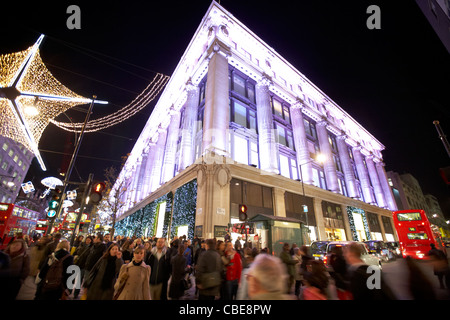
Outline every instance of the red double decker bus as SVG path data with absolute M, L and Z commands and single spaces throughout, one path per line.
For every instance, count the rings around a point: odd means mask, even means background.
M 393 211 L 393 219 L 397 232 L 403 257 L 409 256 L 416 259 L 426 259 L 427 252 L 431 249 L 430 244 L 434 243 L 438 248 L 438 244 L 433 234 L 430 223 L 424 210 L 402 210 L 402 211 Z
M 0 248 L 1 250 L 5 249 L 13 237 L 18 233 L 22 233 L 22 235 L 28 235 L 31 237 L 36 228 L 37 220 L 40 214 L 39 213 L 23 207 L 21 207 L 11 203 L 0 203 L 0 234 L 2 241 L 0 244 Z

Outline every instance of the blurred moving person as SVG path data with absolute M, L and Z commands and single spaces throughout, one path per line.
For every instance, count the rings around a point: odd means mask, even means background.
M 362 249 L 360 245 L 356 243 L 353 243 L 345 247 L 344 254 L 345 259 L 348 264 L 348 275 L 349 287 L 353 300 L 396 300 L 396 298 L 388 285 L 384 282 L 380 269 L 378 274 L 380 278 L 374 280 L 379 281 L 380 288 L 374 287 L 370 289 L 369 285 L 372 275 L 368 270 L 369 266 L 362 261 L 361 257 L 362 253 Z
M 408 255 L 405 260 L 406 260 L 406 264 L 409 272 L 409 289 L 410 293 L 414 300 L 436 300 L 436 295 L 433 289 L 433 287 L 429 280 L 418 266 L 416 261 L 415 261 Z
M 435 244 L 431 243 L 431 250 L 427 254 L 433 266 L 434 275 L 438 277 L 440 289 L 445 289 L 444 282 L 446 285 L 448 290 L 450 290 L 450 272 L 449 265 L 447 257 L 444 252 L 436 248 Z
M 296 300 L 294 296 L 286 294 L 286 286 L 288 275 L 285 266 L 279 258 L 266 254 L 258 254 L 249 269 L 246 275 L 248 290 L 248 295 L 251 300 Z

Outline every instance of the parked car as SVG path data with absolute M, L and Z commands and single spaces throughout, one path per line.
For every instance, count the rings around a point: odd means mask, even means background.
M 332 241 L 327 244 L 326 256 L 324 258 L 324 263 L 326 266 L 328 271 L 333 271 L 331 266 L 329 264 L 329 259 L 331 255 L 332 251 L 333 248 L 337 246 L 344 247 L 349 245 L 353 243 L 356 243 L 361 246 L 362 251 L 361 260 L 368 265 L 373 265 L 377 266 L 381 269 L 382 268 L 381 259 L 378 257 L 370 253 L 368 248 L 366 244 L 364 242 L 350 241 Z
M 393 260 L 395 260 L 395 256 L 394 252 L 391 251 L 384 241 L 378 240 L 370 240 L 364 242 L 367 246 L 369 250 L 369 253 L 373 254 L 380 258 L 383 262 L 387 262 Z
M 387 247 L 397 256 L 395 257 L 402 257 L 402 253 L 400 248 L 400 244 L 397 242 L 386 242 Z
M 324 260 L 324 258 L 326 255 L 327 245 L 332 241 L 316 241 L 312 242 L 310 247 L 311 253 L 315 260 Z

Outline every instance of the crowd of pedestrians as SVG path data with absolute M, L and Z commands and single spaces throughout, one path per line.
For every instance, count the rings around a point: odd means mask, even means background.
M 309 252 L 309 247 L 284 244 L 282 252 L 277 256 L 249 245 L 242 246 L 240 241 L 195 238 L 191 241 L 184 236 L 168 240 L 164 238 L 144 238 L 115 236 L 113 240 L 108 233 L 77 237 L 72 246 L 58 233 L 51 236 L 44 236 L 30 243 L 29 239 L 18 238 L 11 242 L 5 251 L 0 251 L 0 286 L 9 290 L 0 290 L 1 298 L 8 300 L 19 299 L 21 287 L 26 285 L 35 287 L 33 299 L 38 300 L 175 300 L 182 299 L 188 289 L 194 289 L 194 299 L 203 300 L 264 300 L 395 300 L 395 296 L 381 276 L 381 288 L 377 290 L 368 289 L 367 280 L 370 275 L 367 271 L 368 266 L 363 262 L 359 246 L 336 247 L 328 261 L 333 271 L 329 272 L 321 260 L 315 260 Z M 411 274 L 410 281 L 414 298 L 433 298 L 433 290 L 414 262 L 408 259 L 407 264 Z M 434 268 L 442 286 L 448 286 L 449 270 L 448 263 L 441 262 Z M 432 261 L 437 261 L 440 254 L 432 247 L 429 254 Z M 77 277 L 71 277 L 73 270 L 78 270 Z M 420 293 L 429 292 L 426 297 Z

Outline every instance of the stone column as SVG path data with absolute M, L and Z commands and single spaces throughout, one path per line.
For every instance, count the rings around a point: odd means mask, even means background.
M 322 200 L 319 198 L 314 197 L 316 198 L 313 198 L 314 209 L 316 221 L 317 230 L 318 234 L 318 240 L 322 241 L 326 241 L 327 240 L 326 235 L 324 221 L 322 204 Z
M 165 147 L 162 178 L 161 180 L 163 184 L 168 181 L 174 177 L 175 163 L 175 159 L 177 148 L 177 144 L 179 135 L 180 115 L 179 111 L 171 111 L 171 120 L 168 128 L 166 145 Z
M 273 198 L 274 208 L 274 215 L 277 216 L 282 217 L 286 217 L 285 198 L 285 190 L 283 189 L 274 187 L 273 190 L 273 194 L 274 200 Z
M 373 156 L 368 156 L 370 157 L 366 157 L 366 161 L 370 178 L 372 182 L 372 187 L 373 185 L 376 200 L 379 207 L 384 208 L 386 207 L 386 203 L 384 195 L 378 175 L 377 171 L 375 167 L 375 164 L 373 160 Z
M 398 209 L 392 190 L 389 185 L 387 176 L 386 172 L 384 168 L 384 163 L 382 162 L 377 162 L 375 166 L 377 171 L 381 186 L 383 190 L 387 206 L 390 210 L 394 211 L 398 210 Z
M 299 168 L 299 175 L 301 169 L 301 175 L 305 184 L 313 184 L 312 164 L 310 154 L 308 147 L 306 134 L 304 124 L 302 113 L 303 104 L 299 99 L 295 104 L 291 105 L 290 109 L 293 132 L 293 136 L 296 152 L 297 164 Z
M 216 154 L 229 156 L 228 143 L 228 133 L 230 113 L 229 110 L 229 89 L 228 64 L 227 55 L 229 55 L 229 49 L 217 39 L 211 46 L 209 50 L 210 59 L 208 67 L 205 102 L 203 129 L 202 150 L 202 155 L 207 151 L 214 151 Z
M 324 121 L 317 122 L 316 126 L 319 143 L 321 152 L 325 158 L 324 167 L 324 171 L 326 179 L 327 185 L 327 189 L 333 192 L 338 193 L 340 192 L 336 170 L 336 167 L 332 157 L 332 152 L 328 137 L 328 133 L 326 128 L 327 124 L 327 120 L 322 120 Z
M 363 161 L 363 156 L 361 153 L 361 146 L 358 146 L 353 148 L 353 153 L 356 167 L 360 181 L 363 194 L 364 194 L 364 199 L 366 203 L 373 204 L 375 203 L 375 200 L 372 195 L 370 182 L 368 173 Z
M 124 207 L 124 211 L 125 211 L 129 210 L 132 206 L 131 198 L 132 190 L 132 177 L 127 174 L 129 176 L 126 176 L 126 184 L 128 187 L 124 195 L 125 203 Z
M 257 120 L 259 139 L 259 155 L 261 170 L 271 173 L 279 174 L 278 165 L 278 149 L 275 137 L 275 131 L 273 125 L 272 109 L 270 101 L 269 87 L 271 83 L 270 79 L 267 76 L 263 75 L 262 79 L 257 83 L 256 88 Z
M 158 139 L 154 148 L 154 155 L 151 174 L 150 185 L 150 193 L 156 190 L 160 185 L 162 170 L 163 161 L 164 153 L 164 149 L 167 135 L 167 131 L 159 127 L 159 132 Z
M 139 156 L 136 160 L 136 161 L 132 177 L 132 183 L 131 198 L 132 206 L 137 205 L 135 204 L 139 201 L 137 200 L 138 194 L 138 188 L 141 179 L 140 174 L 142 162 L 142 156 Z
M 226 165 L 212 163 L 214 164 L 202 165 L 198 165 L 197 176 L 197 208 L 195 224 L 197 226 L 202 226 L 203 232 L 203 239 L 214 238 L 214 226 L 227 227 L 230 220 L 230 214 L 229 210 L 230 204 L 230 189 L 229 185 L 231 180 L 231 175 Z
M 342 214 L 343 216 L 345 229 L 346 239 L 347 241 L 351 241 L 352 239 L 352 234 L 351 230 L 348 216 L 347 211 L 347 206 L 345 205 L 341 205 Z
M 179 171 L 183 170 L 192 164 L 195 160 L 195 143 L 196 124 L 198 111 L 199 97 L 199 91 L 197 86 L 193 85 L 190 79 L 186 85 L 187 99 L 184 106 L 184 114 L 181 132 L 180 166 Z
M 137 193 L 136 202 L 139 202 L 145 198 L 145 183 L 146 183 L 145 179 L 146 173 L 146 169 L 148 165 L 148 158 L 149 154 L 148 151 L 148 147 L 145 147 L 142 154 L 142 160 L 140 168 L 139 177 L 139 182 L 137 188 Z
M 382 220 L 382 216 L 378 214 L 376 214 L 378 219 L 378 223 L 379 222 L 382 235 L 382 240 L 386 242 L 387 240 L 385 234 L 385 230 L 384 225 Z
M 345 182 L 346 184 L 349 197 L 354 198 L 360 197 L 356 185 L 356 180 L 354 172 L 348 151 L 348 147 L 345 141 L 347 136 L 344 134 L 337 137 L 337 145 L 340 159 L 344 175 Z
M 155 151 L 155 146 L 156 144 L 152 141 L 150 140 L 145 148 L 145 153 L 147 153 L 145 169 L 143 177 L 142 190 L 142 197 L 144 198 L 148 196 L 150 194 L 151 176 L 154 162 L 153 162 Z

